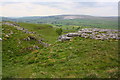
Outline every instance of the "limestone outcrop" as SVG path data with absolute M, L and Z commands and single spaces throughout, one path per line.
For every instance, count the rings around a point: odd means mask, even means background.
M 17 24 L 13 23 L 5 22 L 1 23 L 7 25 L 17 28 L 16 29 L 21 31 L 27 34 L 35 34 L 38 35 L 34 32 L 27 31 L 29 30 L 27 29 L 26 29 Z M 33 36 L 27 36 L 29 37 L 22 39 L 27 41 L 34 40 L 46 47 L 47 47 L 49 46 L 50 45 L 42 41 L 45 39 L 41 38 L 37 39 Z M 5 36 L 8 37 L 12 34 L 13 34 L 15 33 L 11 32 L 7 35 Z M 38 36 L 40 36 L 39 34 Z M 2 39 L 1 38 L 1 40 L 2 40 Z
M 120 30 L 106 29 L 90 28 L 85 28 L 83 29 L 82 29 L 75 33 L 70 33 L 60 36 L 59 36 L 58 40 L 61 41 L 69 40 L 73 37 L 79 36 L 80 37 L 93 39 L 100 40 L 108 40 L 112 39 L 119 40 L 120 38 Z

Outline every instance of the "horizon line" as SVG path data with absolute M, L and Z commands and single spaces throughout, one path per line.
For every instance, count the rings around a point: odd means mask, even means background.
M 118 15 L 105 16 L 99 16 L 95 15 L 95 16 L 94 15 L 90 15 L 78 14 L 61 14 L 57 15 L 45 15 L 41 16 L 43 15 L 39 16 L 41 15 L 37 16 L 32 15 L 34 16 L 30 15 L 32 16 L 0 16 L 1 17 L 11 17 L 15 18 L 28 17 L 43 17 L 56 16 L 87 16 L 99 17 L 118 17 Z

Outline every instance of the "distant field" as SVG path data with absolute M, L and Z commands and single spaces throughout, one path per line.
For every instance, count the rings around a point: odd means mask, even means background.
M 81 20 L 81 19 L 73 19 L 73 20 L 62 20 L 57 23 L 61 23 L 62 27 L 64 27 L 65 25 L 74 26 L 75 25 L 75 26 L 81 26 L 81 27 L 92 27 L 92 28 L 107 28 L 107 29 L 109 28 L 109 29 L 118 29 L 118 23 L 117 20 L 116 21 L 112 21 L 112 20 L 99 20 L 99 19 L 98 20 L 90 20 L 89 18 L 88 20 L 85 19 L 85 20 L 84 19 Z M 60 25 L 60 24 L 59 25 Z
M 118 18 L 116 17 L 99 17 L 84 15 L 58 15 L 56 16 L 52 16 L 42 17 L 38 16 L 28 17 L 12 18 L 6 18 L 8 17 L 4 18 L 3 16 L 3 21 L 9 20 L 17 22 L 24 22 L 29 23 L 44 24 L 49 24 L 53 25 L 57 27 L 68 28 L 66 27 L 77 26 L 85 27 L 100 28 L 105 28 L 114 29 L 118 29 Z M 77 18 L 73 19 L 69 19 L 72 18 L 74 16 Z M 68 17 L 69 16 L 68 20 L 66 17 Z M 80 17 L 82 18 L 79 18 Z

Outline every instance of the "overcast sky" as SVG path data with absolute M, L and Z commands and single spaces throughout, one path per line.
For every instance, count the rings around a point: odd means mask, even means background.
M 0 16 L 12 17 L 16 17 L 31 16 L 47 16 L 54 15 L 71 14 L 84 15 L 101 16 L 117 16 L 118 14 L 118 0 L 0 0 Z

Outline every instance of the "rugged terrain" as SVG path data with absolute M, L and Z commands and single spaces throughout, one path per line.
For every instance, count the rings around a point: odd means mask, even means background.
M 119 63 L 118 54 L 118 40 L 110 39 L 106 40 L 99 40 L 81 37 L 77 36 L 72 38 L 68 41 L 57 41 L 58 36 L 55 31 L 56 28 L 50 25 L 44 24 L 21 23 L 9 22 L 4 22 L 2 25 L 3 37 L 2 35 L 3 45 L 3 54 L 2 52 L 3 58 L 3 78 L 118 78 L 119 73 L 118 66 L 119 66 L 118 61 Z M 82 29 L 83 32 L 86 29 Z M 64 36 L 67 33 L 63 33 Z M 48 45 L 48 46 L 45 45 L 49 44 Z M 67 30 L 62 30 L 65 31 Z
M 82 29 L 75 33 L 68 33 L 63 35 L 58 38 L 59 40 L 60 41 L 69 40 L 73 37 L 79 36 L 80 37 L 93 39 L 100 40 L 119 40 L 120 38 L 120 31 L 118 30 L 109 29 L 105 29 L 91 28 L 85 28 L 83 29 Z

